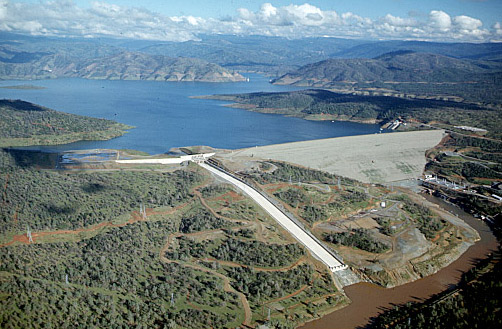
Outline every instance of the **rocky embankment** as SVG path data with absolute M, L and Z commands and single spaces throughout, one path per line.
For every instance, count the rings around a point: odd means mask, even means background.
M 368 280 L 388 288 L 394 287 L 414 281 L 433 274 L 454 262 L 476 242 L 480 239 L 478 232 L 459 218 L 441 209 L 429 201 L 420 200 L 449 223 L 433 240 L 428 240 L 415 228 L 403 232 L 397 236 L 393 244 L 393 249 L 389 256 L 378 260 L 371 264 L 367 263 L 363 266 L 365 270 L 359 273 Z

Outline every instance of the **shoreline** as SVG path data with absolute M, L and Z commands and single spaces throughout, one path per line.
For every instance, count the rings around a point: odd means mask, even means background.
M 365 327 L 370 323 L 372 319 L 384 311 L 397 305 L 409 302 L 423 302 L 437 294 L 446 291 L 460 282 L 461 275 L 476 265 L 478 261 L 486 258 L 498 245 L 497 239 L 486 224 L 455 206 L 433 197 L 426 198 L 446 211 L 450 209 L 454 210 L 462 220 L 477 231 L 481 239 L 468 248 L 463 254 L 450 264 L 433 274 L 412 282 L 391 288 L 384 288 L 374 284 L 365 282 L 345 287 L 345 292 L 351 303 L 344 308 L 332 312 L 316 320 L 310 321 L 298 327 L 302 329 L 352 328 Z
M 222 104 L 219 106 L 244 110 L 257 113 L 282 115 L 288 117 L 292 117 L 312 121 L 328 121 L 351 122 L 366 124 L 377 124 L 381 125 L 385 120 L 371 119 L 355 119 L 340 117 L 334 115 L 324 114 L 313 114 L 299 115 L 296 113 L 288 113 L 288 110 L 284 108 L 260 108 L 254 104 L 244 103 L 240 103 L 236 101 L 234 96 L 228 95 L 201 95 L 199 96 L 190 96 L 189 98 L 195 99 L 229 101 L 233 103 L 227 104 Z
M 105 141 L 120 137 L 128 133 L 130 129 L 134 129 L 134 126 L 119 127 L 116 129 L 111 129 L 102 131 L 98 131 L 60 135 L 34 135 L 33 137 L 23 138 L 8 138 L 0 139 L 0 148 L 32 147 L 33 146 L 57 146 L 85 141 Z M 52 153 L 51 151 L 46 153 Z

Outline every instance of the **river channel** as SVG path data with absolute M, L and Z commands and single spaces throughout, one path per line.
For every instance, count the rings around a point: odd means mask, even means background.
M 479 233 L 481 239 L 467 250 L 462 256 L 451 264 L 435 274 L 404 285 L 388 289 L 369 283 L 361 283 L 349 286 L 344 289 L 351 302 L 349 306 L 329 314 L 320 319 L 308 323 L 301 327 L 302 329 L 363 328 L 368 325 L 370 320 L 386 309 L 411 301 L 422 301 L 455 285 L 459 282 L 462 274 L 471 268 L 480 259 L 486 258 L 488 254 L 496 249 L 498 244 L 494 235 L 486 224 L 461 210 L 457 207 L 447 203 L 437 197 L 425 196 L 428 200 L 437 204 L 442 208 L 456 214 Z

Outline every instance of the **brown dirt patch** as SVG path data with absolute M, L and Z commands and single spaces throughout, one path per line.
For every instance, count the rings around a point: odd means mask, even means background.
M 145 221 L 137 210 L 131 213 L 131 219 L 124 223 L 119 224 L 115 224 L 111 222 L 103 222 L 89 227 L 72 230 L 60 230 L 54 231 L 36 232 L 32 232 L 32 237 L 33 243 L 36 243 L 39 238 L 47 236 L 56 235 L 67 235 L 65 234 L 73 235 L 78 234 L 84 232 L 90 232 L 98 230 L 105 227 L 121 227 L 135 223 L 141 221 Z M 21 235 L 15 235 L 11 241 L 4 244 L 0 245 L 0 249 L 1 248 L 14 244 L 15 242 L 19 242 L 25 244 L 29 244 L 29 240 L 26 234 Z M 146 209 L 147 216 L 156 215 L 164 215 L 173 213 L 186 206 L 188 202 L 167 211 L 161 212 L 156 212 L 150 208 Z
M 210 200 L 219 201 L 235 202 L 240 201 L 245 199 L 243 196 L 234 191 L 230 191 L 218 197 L 212 199 Z

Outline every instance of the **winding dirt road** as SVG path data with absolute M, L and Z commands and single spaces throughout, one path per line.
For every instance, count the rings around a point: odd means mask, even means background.
M 199 271 L 205 272 L 218 277 L 223 280 L 224 285 L 223 288 L 225 292 L 234 293 L 239 296 L 240 301 L 243 306 L 244 312 L 245 317 L 243 323 L 244 326 L 249 326 L 251 322 L 252 316 L 252 312 L 250 308 L 248 300 L 244 294 L 236 290 L 232 287 L 230 283 L 230 279 L 224 275 L 208 268 L 197 265 L 168 259 L 164 256 L 168 249 L 170 245 L 169 238 L 167 242 L 161 250 L 159 254 L 160 260 L 165 263 L 174 263 L 178 264 L 182 266 L 189 267 Z
M 101 229 L 105 227 L 121 227 L 135 223 L 141 221 L 145 221 L 140 214 L 136 211 L 131 213 L 132 218 L 127 221 L 127 222 L 119 224 L 115 224 L 111 222 L 104 222 L 88 227 L 78 229 L 74 230 L 62 230 L 50 231 L 32 232 L 33 243 L 36 243 L 38 239 L 45 236 L 58 235 L 73 235 L 78 234 L 84 232 L 92 232 Z M 157 212 L 150 208 L 146 209 L 147 216 L 156 215 L 166 215 L 171 214 L 187 206 L 191 202 L 186 202 L 167 211 L 161 212 Z M 26 234 L 21 235 L 14 235 L 11 241 L 0 245 L 0 249 L 1 248 L 11 245 L 17 242 L 25 244 L 30 244 L 29 240 Z

